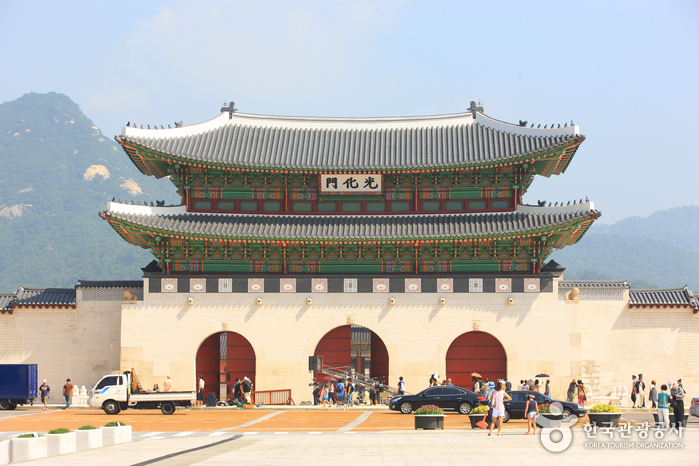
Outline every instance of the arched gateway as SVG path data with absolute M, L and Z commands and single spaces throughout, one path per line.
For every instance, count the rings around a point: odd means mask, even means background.
M 196 375 L 202 374 L 205 384 L 205 396 L 210 392 L 216 392 L 218 400 L 224 400 L 232 397 L 235 379 L 247 376 L 254 384 L 256 372 L 256 358 L 254 349 L 245 337 L 235 332 L 222 332 L 213 334 L 203 341 L 197 352 L 196 363 Z
M 453 385 L 469 387 L 473 385 L 471 374 L 475 371 L 492 382 L 507 377 L 507 356 L 501 343 L 491 334 L 479 331 L 472 331 L 459 335 L 451 344 L 446 355 L 446 376 L 452 379 Z
M 323 363 L 325 367 L 341 369 L 351 367 L 357 372 L 382 381 L 386 384 L 388 383 L 388 374 L 389 358 L 387 349 L 383 341 L 376 333 L 365 327 L 348 325 L 343 325 L 330 331 L 320 340 L 315 349 L 314 356 L 323 355 Z M 317 376 L 321 381 L 325 380 L 325 376 Z

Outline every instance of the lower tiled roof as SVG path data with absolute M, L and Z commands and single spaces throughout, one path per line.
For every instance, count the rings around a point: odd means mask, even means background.
M 131 281 L 124 280 L 102 281 L 95 281 L 79 280 L 79 284 L 75 287 L 83 289 L 88 288 L 143 288 L 143 280 L 129 280 Z
M 76 302 L 76 294 L 75 289 L 45 288 L 38 288 L 20 287 L 16 294 L 16 301 L 12 307 L 23 306 L 75 306 Z
M 687 306 L 692 307 L 695 311 L 699 310 L 699 301 L 688 288 L 685 286 L 680 288 L 660 289 L 641 289 L 631 290 L 629 294 L 630 295 L 629 306 L 645 307 L 668 306 Z
M 15 297 L 15 293 L 0 293 L 0 311 L 6 312 L 5 311 L 11 310 L 11 304 Z
M 613 288 L 629 289 L 630 287 L 626 280 L 571 280 L 569 281 L 559 281 L 558 288 L 606 288 L 604 289 Z
M 594 209 L 584 211 L 554 214 L 513 212 L 488 214 L 475 214 L 351 216 L 225 215 L 207 214 L 147 215 L 108 211 L 102 213 L 103 218 L 119 219 L 151 229 L 185 235 L 235 238 L 324 241 L 361 240 L 387 240 L 438 239 L 472 237 L 487 237 L 534 232 L 576 221 L 599 217 L 600 213 Z

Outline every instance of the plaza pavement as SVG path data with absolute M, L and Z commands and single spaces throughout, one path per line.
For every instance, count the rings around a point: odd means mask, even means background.
M 50 428 L 63 427 L 76 428 L 88 421 L 97 427 L 109 421 L 119 420 L 133 426 L 134 442 L 30 462 L 27 465 L 128 465 L 146 462 L 157 465 L 222 464 L 325 464 L 342 461 L 357 464 L 387 465 L 412 464 L 586 464 L 597 462 L 638 465 L 674 461 L 693 464 L 699 452 L 699 422 L 693 417 L 680 440 L 673 434 L 661 440 L 650 439 L 640 440 L 635 433 L 631 439 L 601 437 L 590 440 L 580 426 L 573 428 L 573 443 L 565 452 L 556 454 L 544 450 L 538 436 L 525 436 L 526 426 L 523 421 L 512 421 L 504 426 L 502 437 L 487 437 L 484 431 L 470 429 L 468 418 L 455 414 L 447 415 L 444 431 L 414 431 L 412 417 L 377 409 L 365 410 L 361 408 L 345 411 L 334 408 L 330 410 L 206 410 L 179 411 L 170 417 L 155 411 L 124 412 L 116 416 L 107 416 L 96 410 L 41 411 L 23 410 L 2 413 L 0 417 L 0 438 L 31 430 L 23 427 L 35 427 L 34 431 L 45 432 Z M 667 442 L 681 443 L 682 448 L 637 448 L 636 443 Z M 635 411 L 627 414 L 641 422 L 651 414 Z M 633 448 L 618 448 L 619 442 L 630 443 Z M 598 443 L 597 448 L 586 448 L 584 443 Z

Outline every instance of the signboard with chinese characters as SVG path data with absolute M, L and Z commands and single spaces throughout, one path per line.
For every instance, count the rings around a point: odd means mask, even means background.
M 382 190 L 382 174 L 321 174 L 320 179 L 321 193 L 328 194 L 381 194 Z

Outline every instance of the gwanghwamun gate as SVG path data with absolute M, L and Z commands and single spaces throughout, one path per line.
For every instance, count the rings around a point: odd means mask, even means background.
M 37 363 L 40 377 L 59 384 L 67 378 L 88 388 L 107 372 L 134 368 L 145 388 L 172 376 L 174 390 L 194 390 L 198 373 L 203 375 L 208 390 L 229 398 L 235 378 L 248 376 L 258 391 L 290 389 L 294 402 L 311 401 L 309 357 L 322 354 L 325 367 L 349 368 L 395 387 L 402 375 L 410 393 L 425 388 L 432 372 L 470 388 L 472 371 L 492 380 L 532 378 L 541 372 L 550 375 L 552 396 L 563 398 L 571 379 L 581 379 L 592 388 L 592 398 L 612 396 L 639 371 L 661 382 L 681 378 L 687 391 L 699 391 L 699 302 L 686 287 L 660 290 L 631 290 L 626 281 L 566 281 L 562 267 L 546 258 L 557 248 L 573 247 L 601 214 L 588 199 L 561 205 L 524 205 L 521 198 L 535 179 L 563 175 L 585 138 L 576 124 L 542 128 L 494 120 L 473 102 L 469 110 L 459 114 L 393 118 L 324 118 L 268 116 L 238 113 L 232 104 L 208 122 L 165 129 L 124 127 L 116 139 L 141 173 L 175 184 L 182 204 L 172 206 L 109 202 L 100 216 L 126 241 L 151 251 L 155 258 L 137 281 L 81 281 L 72 289 L 24 289 L 0 295 L 0 363 Z

